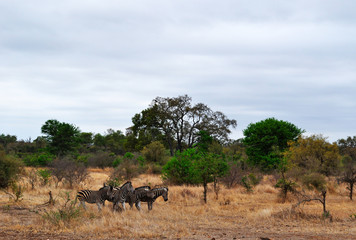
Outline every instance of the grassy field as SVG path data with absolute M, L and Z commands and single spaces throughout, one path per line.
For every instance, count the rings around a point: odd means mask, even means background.
M 142 203 L 142 209 L 141 213 L 135 209 L 129 209 L 122 213 L 112 212 L 112 204 L 107 202 L 103 210 L 99 212 L 96 205 L 87 205 L 87 211 L 74 209 L 67 210 L 70 202 L 64 207 L 67 195 L 73 200 L 78 189 L 99 189 L 110 173 L 111 169 L 90 169 L 90 178 L 77 189 L 67 189 L 61 185 L 57 188 L 52 184 L 45 186 L 38 185 L 32 190 L 26 178 L 22 179 L 22 183 L 26 188 L 22 201 L 16 202 L 10 199 L 8 194 L 0 192 L 0 239 L 144 239 L 281 239 L 356 239 L 356 218 L 349 215 L 356 214 L 356 201 L 349 200 L 344 186 L 340 186 L 330 183 L 327 199 L 327 208 L 332 215 L 332 220 L 322 218 L 322 205 L 317 202 L 306 203 L 295 211 L 291 213 L 291 206 L 296 201 L 292 198 L 282 204 L 278 197 L 278 191 L 273 186 L 275 181 L 269 177 L 265 177 L 252 193 L 248 193 L 241 187 L 227 189 L 222 186 L 217 199 L 210 185 L 208 195 L 208 204 L 203 204 L 203 187 L 179 186 L 169 186 L 169 200 L 165 203 L 161 197 L 154 203 L 152 211 L 148 211 L 146 203 Z M 162 181 L 158 175 L 143 175 L 132 180 L 134 187 L 145 185 L 161 185 Z M 51 191 L 55 200 L 55 206 L 44 204 L 49 200 L 49 191 Z

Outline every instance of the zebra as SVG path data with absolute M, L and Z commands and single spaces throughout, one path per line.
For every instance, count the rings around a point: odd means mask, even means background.
M 145 202 L 147 202 L 148 206 L 148 210 L 152 210 L 153 204 L 158 197 L 161 196 L 163 197 L 164 201 L 168 201 L 168 187 L 161 187 L 159 188 L 155 188 L 149 191 L 146 196 L 143 196 L 140 200 L 140 201 Z
M 98 207 L 98 210 L 101 211 L 101 206 L 105 206 L 105 200 L 109 200 L 110 199 L 112 194 L 113 188 L 112 186 L 106 186 L 104 183 L 104 186 L 97 191 L 91 190 L 82 190 L 77 192 L 77 197 L 76 195 L 75 204 L 78 199 L 80 201 L 79 206 L 81 206 L 82 205 L 85 210 L 86 208 L 85 202 L 89 203 L 91 204 L 96 203 Z
M 141 209 L 140 201 L 141 203 L 141 198 L 146 197 L 154 197 L 153 193 L 149 190 L 151 190 L 151 187 L 149 186 L 140 186 L 142 187 L 137 187 L 133 192 L 128 195 L 128 199 L 127 199 L 131 209 L 132 209 L 134 202 L 135 204 L 135 205 L 138 210 L 142 210 Z
M 128 181 L 120 187 L 120 189 L 111 193 L 111 197 L 110 198 L 113 203 L 113 210 L 118 210 L 119 206 L 118 207 L 119 202 L 122 206 L 122 209 L 125 210 L 125 202 L 127 201 L 128 195 L 134 191 L 134 189 L 131 182 L 129 181 Z

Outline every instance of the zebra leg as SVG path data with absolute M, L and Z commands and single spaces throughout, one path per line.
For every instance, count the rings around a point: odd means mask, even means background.
M 99 212 L 100 210 L 101 212 L 101 203 L 98 202 L 97 204 Z
M 86 211 L 86 208 L 85 201 L 80 201 L 79 206 L 79 207 L 82 206 Z
M 125 202 L 122 202 L 122 207 L 124 211 L 126 210 L 125 206 Z
M 139 210 L 140 212 L 141 208 L 141 202 L 139 201 L 138 200 L 135 204 L 135 205 L 138 211 Z

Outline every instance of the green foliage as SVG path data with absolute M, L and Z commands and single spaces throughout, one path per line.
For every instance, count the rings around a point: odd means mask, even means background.
M 252 192 L 254 187 L 259 184 L 259 182 L 262 180 L 255 175 L 256 174 L 251 173 L 242 177 L 241 182 L 242 186 L 248 191 L 246 192 Z
M 116 177 L 112 178 L 110 178 L 106 181 L 106 185 L 108 185 L 114 187 L 120 187 L 122 184 L 122 179 L 120 179 Z
M 55 120 L 47 120 L 41 129 L 42 133 L 46 135 L 45 137 L 49 144 L 48 148 L 49 152 L 58 156 L 61 156 L 73 151 L 74 151 L 81 141 L 81 137 L 79 128 L 71 124 L 66 123 Z
M 228 166 L 226 161 L 224 157 L 220 155 L 209 153 L 205 153 L 197 151 L 196 149 L 191 148 L 181 152 L 177 152 L 175 156 L 171 158 L 163 168 L 162 171 L 162 178 L 171 182 L 178 185 L 185 184 L 202 184 L 212 182 L 216 178 L 221 177 L 226 174 L 228 170 Z
M 9 186 L 11 186 L 11 190 L 15 196 L 14 198 L 15 202 L 21 201 L 23 197 L 24 187 L 20 185 L 15 182 L 14 182 Z
M 291 193 L 295 192 L 297 186 L 296 182 L 293 181 L 285 178 L 282 178 L 278 180 L 275 186 L 275 188 L 280 188 L 281 191 L 280 194 L 283 201 L 284 202 L 286 200 L 288 192 L 292 192 Z
M 295 141 L 297 138 L 303 131 L 291 123 L 273 118 L 269 118 L 267 119 L 250 125 L 243 131 L 245 138 L 242 140 L 246 147 L 246 154 L 248 155 L 250 163 L 255 166 L 259 167 L 263 170 L 268 171 L 277 168 L 279 164 L 282 157 L 281 153 L 288 147 L 288 141 Z
M 37 175 L 38 174 L 43 185 L 47 185 L 50 179 L 51 175 L 51 171 L 47 169 L 38 169 L 37 171 Z
M 23 157 L 23 160 L 27 167 L 28 166 L 43 166 L 41 167 L 47 166 L 52 162 L 55 157 L 53 154 L 46 152 L 38 152 L 40 153 L 28 154 Z
M 135 158 L 133 157 L 135 157 L 133 153 L 129 152 L 127 152 L 124 154 L 124 158 L 127 159 L 131 160 Z
M 112 164 L 112 167 L 116 168 L 117 167 L 122 163 L 122 159 L 120 157 L 116 157 Z
M 192 170 L 193 168 L 193 162 L 197 160 L 199 156 L 199 155 L 196 154 L 196 150 L 194 149 L 188 149 L 182 152 L 177 152 L 174 157 L 173 157 L 163 166 L 162 173 L 162 177 L 164 180 L 168 180 L 173 183 L 176 184 L 180 185 L 185 184 L 193 184 L 194 182 Z
M 6 155 L 4 151 L 0 151 L 0 188 L 7 188 L 8 186 L 16 181 L 22 169 L 22 162 L 19 160 L 15 158 Z

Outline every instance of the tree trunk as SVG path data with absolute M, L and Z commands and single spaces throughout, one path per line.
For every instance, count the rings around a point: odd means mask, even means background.
M 354 184 L 352 181 L 350 184 L 350 190 L 349 188 L 350 192 L 350 200 L 353 200 L 353 188 Z
M 204 189 L 204 202 L 207 203 L 207 183 L 205 182 L 203 183 Z
M 323 212 L 326 213 L 327 212 L 326 209 L 326 191 L 322 191 L 322 195 L 323 201 L 322 200 L 323 208 Z

